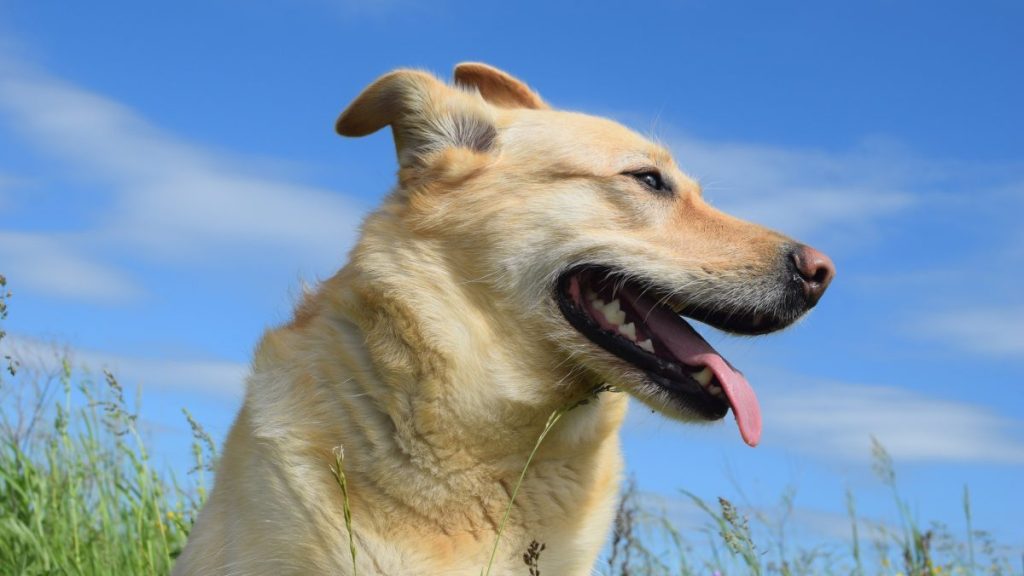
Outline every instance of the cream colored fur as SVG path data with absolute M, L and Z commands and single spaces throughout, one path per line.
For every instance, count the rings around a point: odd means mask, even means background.
M 478 576 L 485 566 L 514 484 L 550 413 L 580 400 L 597 386 L 607 382 L 678 418 L 689 419 L 640 386 L 641 373 L 589 342 L 567 324 L 552 298 L 555 277 L 572 263 L 599 262 L 634 271 L 686 291 L 751 290 L 749 277 L 769 273 L 784 237 L 715 211 L 701 200 L 699 187 L 677 169 L 666 150 L 609 120 L 551 109 L 520 81 L 482 64 L 461 64 L 454 86 L 421 72 L 400 70 L 372 84 L 338 119 L 338 132 L 357 137 L 391 125 L 400 161 L 399 185 L 366 221 L 347 265 L 304 298 L 290 323 L 268 332 L 257 347 L 243 407 L 227 439 L 213 491 L 173 572 L 178 575 L 255 574 L 351 574 L 352 566 L 341 491 L 331 470 L 335 447 L 343 447 L 359 574 Z M 626 394 L 607 392 L 566 414 L 542 445 L 517 498 L 497 554 L 493 575 L 527 574 L 522 555 L 532 540 L 545 543 L 540 572 L 552 576 L 589 574 L 613 519 L 622 466 L 617 433 L 626 412 Z M 654 165 L 677 183 L 676 199 L 658 198 L 622 173 Z

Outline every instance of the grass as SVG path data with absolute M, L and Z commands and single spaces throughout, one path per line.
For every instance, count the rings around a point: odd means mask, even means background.
M 203 472 L 210 469 L 210 439 L 189 416 L 195 435 L 196 483 L 183 487 L 174 476 L 162 474 L 154 467 L 139 431 L 136 412 L 128 409 L 123 388 L 113 374 L 105 371 L 99 380 L 73 366 L 64 354 L 55 353 L 57 369 L 47 370 L 21 361 L 15 354 L 7 352 L 0 378 L 0 573 L 9 574 L 166 574 L 183 546 L 196 512 L 205 497 Z M 0 276 L 0 320 L 6 319 L 9 294 L 5 278 Z M 0 330 L 0 345 L 7 334 Z
M 610 544 L 604 574 L 619 576 L 773 575 L 790 576 L 833 575 L 947 576 L 1024 575 L 1024 558 L 1011 559 L 1009 549 L 998 545 L 989 533 L 973 528 L 970 491 L 965 486 L 963 495 L 965 533 L 957 536 L 949 527 L 935 521 L 923 526 L 910 511 L 912 504 L 901 495 L 892 459 L 881 444 L 874 440 L 873 459 L 876 476 L 890 491 L 900 522 L 895 526 L 868 522 L 857 517 L 855 496 L 847 489 L 847 509 L 850 520 L 850 537 L 793 549 L 785 544 L 795 497 L 795 491 L 785 491 L 780 500 L 780 512 L 769 516 L 751 507 L 746 513 L 724 497 L 711 504 L 690 492 L 681 492 L 705 518 L 704 528 L 684 537 L 672 523 L 668 515 L 645 501 L 632 479 L 626 484 Z M 863 548 L 865 528 L 875 551 L 866 554 Z M 699 533 L 706 538 L 701 542 L 694 539 Z
M 357 576 L 358 572 L 356 562 L 357 552 L 354 541 L 354 533 L 347 481 L 344 471 L 343 463 L 344 459 L 344 451 L 342 446 L 334 447 L 335 464 L 332 471 L 343 496 L 343 511 L 344 519 L 349 538 L 349 546 L 353 569 L 352 576 Z
M 154 467 L 139 428 L 137 411 L 128 408 L 123 387 L 114 375 L 105 371 L 97 377 L 75 366 L 60 352 L 49 371 L 6 351 L 0 375 L 0 574 L 167 574 L 183 547 L 211 480 L 209 473 L 217 456 L 213 440 L 186 410 L 183 415 L 193 433 L 193 467 L 180 477 Z M 850 523 L 849 537 L 814 545 L 795 546 L 789 533 L 796 492 L 787 490 L 778 501 L 781 513 L 769 515 L 749 506 L 738 506 L 723 497 L 712 503 L 686 492 L 680 496 L 704 517 L 702 529 L 681 531 L 671 517 L 637 487 L 635 480 L 627 481 L 609 542 L 596 570 L 608 576 L 840 575 L 935 576 L 943 575 L 994 576 L 1023 573 L 988 533 L 974 529 L 970 493 L 965 486 L 962 496 L 965 530 L 960 536 L 939 523 L 920 524 L 900 490 L 893 461 L 880 443 L 874 442 L 872 455 L 877 478 L 889 490 L 899 521 L 895 526 L 868 522 L 858 517 L 855 495 L 847 489 L 846 506 Z M 341 449 L 337 449 L 333 472 L 343 495 L 353 570 L 356 562 L 353 518 L 361 512 L 350 508 Z M 522 553 L 524 576 L 542 576 L 542 558 L 560 553 L 535 540 Z M 3 324 L 11 294 L 0 274 L 0 350 L 5 350 Z M 547 434 L 573 406 L 554 412 L 536 442 L 534 454 Z M 506 513 L 507 519 L 532 458 L 531 454 L 513 491 Z M 491 556 L 502 543 L 500 529 Z M 490 573 L 490 562 L 481 571 Z
M 194 491 L 183 489 L 175 479 L 156 471 L 139 433 L 135 414 L 126 410 L 120 385 L 112 374 L 104 372 L 101 384 L 86 375 L 77 378 L 69 362 L 64 361 L 54 381 L 57 385 L 49 410 L 42 412 L 53 419 L 30 422 L 31 427 L 17 427 L 7 418 L 0 446 L 0 564 L 8 574 L 165 574 L 183 547 L 196 512 L 203 499 L 202 483 Z M 52 391 L 45 386 L 34 389 L 43 393 Z

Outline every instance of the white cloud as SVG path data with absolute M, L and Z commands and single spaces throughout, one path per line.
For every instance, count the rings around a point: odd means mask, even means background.
M 705 189 L 705 197 L 727 212 L 780 230 L 798 238 L 840 226 L 851 227 L 894 214 L 914 204 L 914 196 L 907 190 L 913 184 L 912 167 L 919 163 L 897 152 L 880 147 L 866 147 L 843 155 L 807 150 L 790 150 L 767 146 L 699 140 L 691 137 L 675 136 L 667 140 L 682 168 L 697 178 Z
M 957 218 L 961 225 L 974 228 L 979 248 L 968 251 L 945 269 L 917 272 L 915 289 L 919 291 L 926 306 L 904 323 L 904 333 L 915 338 L 942 342 L 951 349 L 990 359 L 1024 359 L 1024 301 L 1021 297 L 1021 270 L 1024 265 L 1024 230 L 1018 223 L 1019 215 L 1024 212 L 1024 180 L 1019 179 L 995 189 L 971 196 L 958 205 Z M 878 282 L 877 287 L 893 294 L 894 284 Z
M 117 269 L 86 257 L 75 248 L 79 240 L 69 236 L 54 236 L 0 231 L 0 262 L 3 268 L 1 272 L 12 279 L 16 278 L 19 285 L 29 287 L 40 293 L 68 299 L 107 302 L 121 302 L 138 297 L 143 292 L 130 277 Z
M 1024 463 L 1024 445 L 1021 424 L 980 406 L 936 398 L 910 391 L 886 386 L 849 384 L 832 382 L 817 382 L 810 385 L 802 384 L 782 389 L 774 386 L 763 395 L 763 407 L 768 423 L 765 427 L 765 445 L 776 445 L 834 459 L 862 461 L 869 457 L 872 436 L 878 439 L 897 461 L 932 461 Z
M 952 347 L 966 350 L 982 355 L 1024 358 L 1024 307 L 1016 306 L 1002 306 L 983 308 L 966 308 L 949 310 L 933 314 L 918 321 L 915 333 L 947 342 Z
M 812 379 L 782 370 L 750 368 L 748 374 L 758 373 L 758 391 L 764 423 L 760 449 L 780 449 L 835 462 L 862 465 L 871 459 L 873 437 L 879 441 L 897 462 L 923 462 L 1024 464 L 1024 423 L 1001 415 L 990 408 L 975 404 L 939 398 L 893 386 L 849 383 Z M 632 430 L 657 429 L 659 434 L 670 433 L 672 428 L 681 427 L 676 433 L 686 435 L 689 442 L 695 437 L 736 447 L 738 440 L 732 415 L 711 426 L 677 424 L 634 404 L 625 425 Z
M 70 179 L 96 181 L 110 192 L 96 198 L 95 204 L 103 207 L 100 218 L 77 235 L 53 235 L 46 243 L 36 236 L 31 245 L 39 259 L 29 287 L 54 292 L 54 282 L 42 283 L 46 263 L 59 263 L 79 271 L 89 269 L 96 278 L 103 267 L 108 280 L 116 275 L 100 260 L 112 253 L 127 253 L 145 259 L 177 258 L 190 261 L 219 256 L 225 252 L 273 247 L 273 254 L 291 261 L 334 265 L 351 243 L 365 209 L 350 198 L 318 188 L 292 184 L 262 177 L 257 168 L 226 159 L 162 132 L 131 109 L 109 99 L 6 60 L 0 55 L 0 110 L 6 110 L 14 126 L 43 153 L 55 157 L 71 170 Z M 120 287 L 101 295 L 99 281 L 91 294 L 107 299 L 120 296 Z M 82 257 L 79 241 L 90 247 L 90 258 Z M 28 245 L 30 237 L 22 235 L 21 245 Z
M 70 361 L 91 370 L 109 369 L 126 386 L 156 387 L 165 390 L 175 390 L 241 398 L 244 390 L 244 381 L 249 369 L 245 364 L 219 360 L 181 359 L 166 359 L 135 357 L 79 348 L 63 348 L 35 339 L 22 337 L 15 334 L 7 334 L 2 341 L 3 353 L 13 353 L 23 365 L 46 370 L 59 366 L 62 354 L 66 352 Z
M 114 200 L 102 234 L 121 240 L 129 240 L 161 252 L 208 251 L 211 243 L 260 244 L 284 244 L 294 249 L 321 250 L 348 242 L 363 210 L 351 200 L 325 190 L 263 179 L 213 154 L 161 132 L 129 108 L 101 96 L 41 74 L 19 74 L 0 81 L 0 103 L 9 110 L 18 126 L 39 148 L 62 159 L 82 173 L 114 186 Z

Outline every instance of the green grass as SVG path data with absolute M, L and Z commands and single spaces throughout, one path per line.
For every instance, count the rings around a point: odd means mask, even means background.
M 186 410 L 184 417 L 193 431 L 193 467 L 180 477 L 154 467 L 141 434 L 136 410 L 129 409 L 121 383 L 108 371 L 95 378 L 55 352 L 55 369 L 48 371 L 6 352 L 0 375 L 0 574 L 167 574 L 182 547 L 212 479 L 208 474 L 217 455 L 212 440 Z M 716 575 L 874 575 L 933 576 L 951 574 L 976 576 L 1022 574 L 1021 569 L 987 533 L 974 529 L 969 490 L 963 492 L 964 529 L 958 533 L 938 523 L 920 524 L 898 486 L 894 462 L 881 444 L 875 441 L 872 455 L 877 478 L 890 492 L 899 521 L 894 525 L 872 524 L 858 517 L 855 494 L 845 492 L 850 528 L 849 537 L 808 545 L 794 545 L 791 522 L 796 492 L 786 490 L 775 507 L 782 512 L 770 515 L 720 498 L 713 504 L 685 491 L 679 495 L 704 516 L 703 529 L 682 531 L 631 479 L 625 487 L 609 543 L 596 569 L 607 576 Z M 523 576 L 542 576 L 541 558 L 560 553 L 537 541 L 521 552 Z M 353 523 L 361 511 L 349 509 L 341 449 L 332 470 L 346 501 L 345 519 L 354 567 Z M 0 274 L 0 350 L 4 350 L 2 325 L 10 295 Z M 554 427 L 569 408 L 554 413 L 536 444 Z M 503 544 L 498 534 L 494 550 Z
M 208 469 L 209 438 L 187 415 L 195 433 L 196 484 L 182 487 L 174 477 L 156 471 L 139 433 L 136 414 L 127 408 L 123 389 L 112 373 L 104 372 L 98 382 L 88 374 L 75 368 L 66 357 L 56 354 L 58 368 L 52 371 L 23 362 L 12 353 L 5 353 L 0 381 L 0 574 L 166 574 L 185 543 L 193 518 L 204 497 L 202 473 Z M 0 276 L 0 321 L 7 315 L 6 279 Z M 6 334 L 0 329 L 0 345 Z

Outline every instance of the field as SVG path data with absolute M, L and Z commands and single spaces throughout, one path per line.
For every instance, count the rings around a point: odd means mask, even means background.
M 135 410 L 127 405 L 124 386 L 113 373 L 87 374 L 57 350 L 51 365 L 30 365 L 2 346 L 5 333 L 0 325 L 3 370 L 0 380 L 0 574 L 167 574 L 186 541 L 192 523 L 210 485 L 217 455 L 214 442 L 185 409 L 182 414 L 193 431 L 193 466 L 187 470 L 160 470 L 151 461 Z M 878 480 L 891 490 L 900 521 L 894 526 L 867 524 L 856 516 L 856 495 L 847 493 L 851 532 L 845 540 L 806 548 L 786 543 L 786 515 L 769 519 L 723 499 L 711 503 L 682 491 L 706 517 L 703 530 L 682 534 L 632 480 L 626 485 L 614 530 L 597 570 L 607 576 L 772 574 L 789 575 L 829 574 L 860 575 L 1021 574 L 1020 561 L 972 524 L 970 490 L 962 492 L 964 525 L 956 530 L 935 523 L 921 524 L 910 511 L 912 506 L 900 493 L 893 461 L 878 442 L 872 454 Z M 538 559 L 557 552 L 538 542 L 523 552 L 523 575 L 539 576 Z M 9 293 L 0 275 L 0 323 L 6 317 Z M 783 510 L 793 507 L 793 493 L 780 497 Z M 340 491 L 345 489 L 340 458 L 336 470 Z

